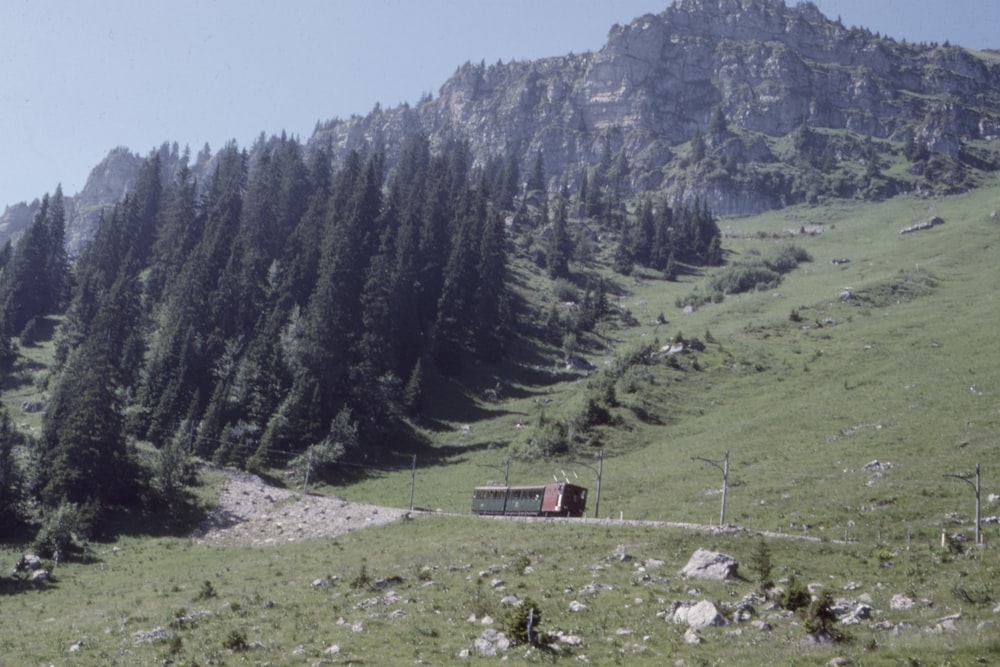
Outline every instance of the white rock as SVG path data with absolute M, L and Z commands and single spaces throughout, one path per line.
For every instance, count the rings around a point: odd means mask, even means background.
M 738 567 L 738 561 L 730 556 L 721 553 L 698 549 L 691 557 L 681 573 L 690 578 L 721 580 L 734 576 Z
M 711 601 L 703 600 L 691 605 L 683 605 L 676 610 L 673 618 L 674 624 L 687 624 L 690 628 L 697 629 L 708 627 L 726 625 L 728 622 Z

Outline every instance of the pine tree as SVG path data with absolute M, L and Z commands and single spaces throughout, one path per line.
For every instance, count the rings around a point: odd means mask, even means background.
M 526 184 L 526 188 L 528 192 L 538 191 L 544 193 L 547 189 L 547 180 L 544 165 L 544 158 L 543 153 L 540 148 L 536 153 L 534 161 Z
M 551 231 L 547 245 L 547 266 L 549 278 L 569 278 L 569 261 L 572 254 L 573 247 L 568 228 L 568 202 L 564 187 L 557 201 L 555 216 L 552 223 Z
M 44 506 L 53 510 L 66 502 L 94 508 L 98 513 L 109 506 L 133 502 L 138 496 L 140 485 L 135 464 L 125 440 L 121 386 L 123 349 L 138 317 L 138 293 L 134 281 L 118 280 L 101 304 L 93 322 L 91 333 L 69 359 L 53 392 L 52 401 L 43 423 L 40 474 L 40 496 Z
M 622 229 L 614 255 L 613 266 L 614 271 L 622 275 L 632 275 L 634 258 L 633 253 L 633 244 L 630 227 L 626 224 Z
M 8 338 L 18 335 L 31 320 L 46 315 L 54 310 L 54 293 L 59 289 L 53 285 L 53 276 L 49 274 L 53 255 L 50 221 L 50 197 L 45 195 L 31 223 L 16 246 L 13 255 L 0 281 L 0 311 L 4 327 L 3 335 Z
M 650 266 L 656 233 L 656 223 L 651 200 L 647 199 L 643 200 L 639 211 L 635 233 L 632 239 L 631 252 L 635 262 L 641 266 Z
M 470 334 L 470 316 L 478 283 L 479 250 L 482 235 L 480 227 L 487 210 L 481 191 L 468 190 L 461 206 L 450 256 L 444 272 L 444 281 L 438 303 L 433 346 L 434 362 L 438 369 L 447 375 L 457 375 L 463 368 L 462 357 L 468 346 Z
M 474 299 L 475 305 L 475 321 L 473 337 L 475 350 L 482 359 L 489 362 L 498 362 L 502 355 L 505 323 L 506 297 L 505 291 L 506 279 L 506 243 L 504 222 L 498 211 L 492 209 L 487 216 L 486 224 L 482 235 L 479 253 L 478 278 L 479 282 Z
M 9 537 L 9 533 L 21 519 L 22 485 L 22 476 L 14 456 L 14 448 L 21 440 L 10 419 L 8 411 L 5 407 L 0 407 L 0 539 L 5 539 Z

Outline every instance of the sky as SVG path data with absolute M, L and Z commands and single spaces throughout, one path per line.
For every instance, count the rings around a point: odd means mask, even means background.
M 645 13 L 660 13 L 671 0 L 173 0 L 169 2 L 124 0 L 0 0 L 0 207 L 52 193 L 59 183 L 67 196 L 80 192 L 91 170 L 115 147 L 123 146 L 143 156 L 166 141 L 190 147 L 193 156 L 207 143 L 215 151 L 231 139 L 248 148 L 260 134 L 286 133 L 306 141 L 319 121 L 367 114 L 377 102 L 386 108 L 434 94 L 463 62 L 505 62 L 600 50 L 613 23 L 625 24 Z M 1000 46 L 1000 2 L 993 0 L 813 0 L 828 17 L 908 41 L 945 42 L 980 49 Z

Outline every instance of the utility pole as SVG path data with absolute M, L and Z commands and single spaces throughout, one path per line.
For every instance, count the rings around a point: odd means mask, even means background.
M 598 454 L 598 465 L 596 468 L 589 464 L 577 461 L 570 462 L 571 464 L 584 466 L 595 472 L 597 476 L 597 484 L 595 506 L 595 512 L 594 517 L 599 519 L 599 507 L 601 492 L 601 488 L 603 469 L 603 450 L 600 450 Z
M 309 479 L 311 467 L 311 463 L 313 451 L 313 446 L 310 446 L 307 457 L 307 461 L 302 493 L 305 495 L 307 494 L 307 490 Z
M 981 544 L 980 539 L 980 520 L 981 508 L 980 485 L 980 465 L 978 462 L 975 467 L 974 477 L 975 481 L 970 480 L 970 475 L 947 474 L 943 476 L 959 479 L 973 486 L 975 493 L 976 504 L 975 511 L 975 544 L 978 548 Z
M 723 460 L 719 461 L 711 460 L 701 457 L 690 457 L 694 460 L 699 460 L 707 463 L 717 468 L 723 472 L 723 480 L 720 519 L 719 526 L 723 527 L 725 523 L 726 497 L 727 495 L 729 464 L 729 450 L 725 450 Z
M 410 500 L 409 507 L 412 512 L 414 505 L 414 499 L 415 477 L 417 456 L 415 454 L 412 459 L 411 470 L 411 481 Z

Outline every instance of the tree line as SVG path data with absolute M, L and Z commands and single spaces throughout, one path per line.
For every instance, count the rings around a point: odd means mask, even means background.
M 429 376 L 459 376 L 469 363 L 499 363 L 518 324 L 507 269 L 513 247 L 507 227 L 524 213 L 528 192 L 542 191 L 533 225 L 551 227 L 544 258 L 551 278 L 567 277 L 573 252 L 568 187 L 561 188 L 550 217 L 541 152 L 522 187 L 516 155 L 500 156 L 475 169 L 466 143 L 456 139 L 433 151 L 427 136 L 412 138 L 391 170 L 380 147 L 350 154 L 336 166 L 325 148 L 307 156 L 298 141 L 282 136 L 259 140 L 248 153 L 231 143 L 217 153 L 211 177 L 201 184 L 188 172 L 186 153 L 176 176 L 166 176 L 164 149 L 146 158 L 126 198 L 103 213 L 92 239 L 71 263 L 65 252 L 65 214 L 61 190 L 46 198 L 20 242 L 0 249 L 0 358 L 9 367 L 16 357 L 16 341 L 29 346 L 39 327 L 58 315 L 53 368 L 47 376 L 49 399 L 39 439 L 28 438 L 13 428 L 5 411 L 0 413 L 0 517 L 15 518 L 30 498 L 50 520 L 42 528 L 59 533 L 53 522 L 99 523 L 107 507 L 169 502 L 186 484 L 185 463 L 193 454 L 218 465 L 258 470 L 286 463 L 312 447 L 320 461 L 351 455 L 379 456 L 408 432 L 411 418 L 420 415 Z M 712 256 L 712 219 L 704 207 L 677 216 L 664 203 L 654 220 L 650 203 L 642 204 L 633 221 L 616 219 L 619 184 L 599 167 L 577 202 L 619 226 L 635 262 L 664 270 L 670 261 L 703 261 Z M 593 304 L 604 304 L 603 282 L 598 282 Z M 606 311 L 594 306 L 583 329 Z M 16 465 L 13 450 L 24 450 L 27 464 Z

